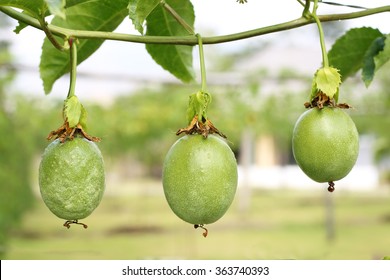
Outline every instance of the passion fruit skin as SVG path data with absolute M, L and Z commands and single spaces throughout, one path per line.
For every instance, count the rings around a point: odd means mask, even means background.
M 232 203 L 236 192 L 238 179 L 237 164 L 235 157 L 230 148 L 224 140 L 218 136 L 210 135 L 206 138 L 201 135 L 186 135 L 176 141 L 167 153 L 163 166 L 163 186 L 166 199 L 171 209 L 178 217 L 187 222 L 196 225 L 210 224 L 221 218 L 226 212 Z
M 303 113 L 296 122 L 293 132 L 292 143 L 292 148 L 294 157 L 298 165 L 308 177 L 317 182 L 330 182 L 339 180 L 343 178 L 350 172 L 357 160 L 359 149 L 359 137 L 358 132 L 354 123 L 350 116 L 341 109 L 330 107 L 324 107 L 323 109 L 313 108 Z
M 95 143 L 83 138 L 75 138 L 72 140 L 66 140 L 63 144 L 58 139 L 49 144 L 45 150 L 40 163 L 39 172 L 39 183 L 41 196 L 44 202 L 51 212 L 62 219 L 69 220 L 77 220 L 85 218 L 91 214 L 101 201 L 105 188 L 105 175 L 103 158 L 99 149 Z

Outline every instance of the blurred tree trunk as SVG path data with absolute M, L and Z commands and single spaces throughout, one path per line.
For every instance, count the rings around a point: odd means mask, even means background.
M 325 219 L 326 233 L 326 237 L 327 241 L 333 241 L 335 238 L 335 228 L 334 209 L 334 199 L 332 194 L 326 191 L 325 196 Z

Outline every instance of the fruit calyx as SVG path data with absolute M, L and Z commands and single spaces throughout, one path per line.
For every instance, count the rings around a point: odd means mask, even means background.
M 347 109 L 353 108 L 353 107 L 346 103 L 339 103 L 337 104 L 334 98 L 330 98 L 329 96 L 324 93 L 320 91 L 317 94 L 310 102 L 305 102 L 304 105 L 307 108 L 314 108 L 316 107 L 320 109 L 324 108 L 325 106 L 330 107 L 336 108 Z
M 189 96 L 189 102 L 187 110 L 187 116 L 188 126 L 184 128 L 179 129 L 176 133 L 176 135 L 180 135 L 181 133 L 190 134 L 199 134 L 206 138 L 210 134 L 216 133 L 217 134 L 224 138 L 227 138 L 223 133 L 219 131 L 207 117 L 207 112 L 208 106 L 211 101 L 211 95 L 205 91 L 201 90 L 195 93 L 194 93 Z
M 63 116 L 64 122 L 57 130 L 51 131 L 47 137 L 47 140 L 55 139 L 59 139 L 63 144 L 67 139 L 71 140 L 77 136 L 83 137 L 93 142 L 99 142 L 101 138 L 91 136 L 87 134 L 85 130 L 87 117 L 87 112 L 84 107 L 76 96 L 72 95 L 72 96 L 67 98 L 64 102 L 63 111 Z
M 78 222 L 78 220 L 67 220 L 63 225 L 63 226 L 68 228 L 69 229 L 71 224 L 76 224 L 81 225 L 86 229 L 89 227 L 86 224 Z
M 74 127 L 70 127 L 69 123 L 66 119 L 64 123 L 64 124 L 57 129 L 58 130 L 51 131 L 47 137 L 47 140 L 52 140 L 58 139 L 63 143 L 67 140 L 73 140 L 74 137 L 78 136 L 83 137 L 93 142 L 99 142 L 101 139 L 97 137 L 91 136 L 85 132 L 85 131 L 80 123 L 78 124 Z
M 201 228 L 205 231 L 201 234 L 206 238 L 208 234 L 208 232 L 207 228 L 205 228 L 203 224 L 194 224 L 194 228 L 196 229 L 200 227 Z
M 176 133 L 176 135 L 179 135 L 183 133 L 187 134 L 199 134 L 203 136 L 205 138 L 207 138 L 209 134 L 211 134 L 215 133 L 224 138 L 228 138 L 224 134 L 217 129 L 209 119 L 203 119 L 203 121 L 199 121 L 197 116 L 198 115 L 194 116 L 190 123 L 187 127 L 179 129 Z

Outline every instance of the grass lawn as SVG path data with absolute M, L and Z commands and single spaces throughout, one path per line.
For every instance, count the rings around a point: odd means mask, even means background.
M 107 190 L 102 202 L 92 215 L 82 221 L 88 224 L 88 230 L 75 224 L 69 229 L 62 226 L 63 222 L 49 211 L 38 195 L 36 205 L 25 217 L 19 229 L 13 231 L 5 259 L 380 259 L 390 254 L 390 195 L 386 193 L 346 193 L 339 189 L 330 195 L 334 207 L 334 239 L 327 238 L 325 204 L 328 193 L 325 191 L 253 190 L 247 209 L 242 209 L 240 192 L 238 192 L 235 201 L 224 217 L 215 223 L 207 226 L 209 233 L 207 238 L 202 237 L 202 229 L 194 229 L 193 226 L 182 221 L 173 214 L 166 202 L 159 183 L 151 184 L 141 183 L 115 187 L 119 192 Z

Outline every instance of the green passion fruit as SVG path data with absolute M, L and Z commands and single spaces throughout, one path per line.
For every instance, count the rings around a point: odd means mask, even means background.
M 214 223 L 224 215 L 230 206 L 234 198 L 238 182 L 237 163 L 235 157 L 229 146 L 221 137 L 209 134 L 207 138 L 200 135 L 187 135 L 182 137 L 175 142 L 168 152 L 164 161 L 163 168 L 163 186 L 166 199 L 173 212 L 180 218 L 189 223 L 194 224 L 195 228 L 208 224 Z
M 47 207 L 58 217 L 69 221 L 68 222 L 63 225 L 69 227 L 70 220 L 77 223 L 77 220 L 85 218 L 90 215 L 99 204 L 102 198 L 105 187 L 105 181 L 104 164 L 102 155 L 96 144 L 84 138 L 77 137 L 72 140 L 67 140 L 63 143 L 58 139 L 49 144 L 45 150 L 40 163 L 39 172 L 39 185 L 42 198 Z
M 293 132 L 292 143 L 292 148 L 294 157 L 298 165 L 308 177 L 317 182 L 329 182 L 329 191 L 334 191 L 334 181 L 344 178 L 352 169 L 358 157 L 359 145 L 359 137 L 358 132 L 354 123 L 350 116 L 341 109 L 333 107 L 325 107 L 321 109 L 315 107 L 303 113 L 296 122 Z

